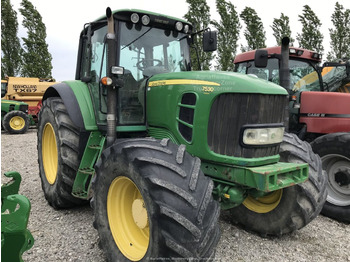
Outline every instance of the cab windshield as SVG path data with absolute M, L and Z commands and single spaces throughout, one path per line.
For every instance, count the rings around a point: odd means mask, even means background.
M 314 66 L 310 63 L 298 60 L 289 60 L 290 76 L 290 92 L 294 93 L 302 91 L 321 91 L 321 84 L 319 79 L 318 74 Z M 255 67 L 254 61 L 245 62 L 237 64 L 234 71 L 246 74 L 253 74 L 260 78 L 270 81 L 274 83 L 279 84 L 280 83 L 279 76 L 279 63 L 278 59 L 268 59 L 268 64 L 266 68 L 259 68 Z
M 176 31 L 165 30 L 133 24 L 132 23 L 120 22 L 119 24 L 120 36 L 120 58 L 119 65 L 130 71 L 130 72 L 137 82 L 145 77 L 149 77 L 157 73 L 174 72 L 186 71 L 190 70 L 190 65 L 189 52 L 187 43 L 187 39 L 184 34 Z

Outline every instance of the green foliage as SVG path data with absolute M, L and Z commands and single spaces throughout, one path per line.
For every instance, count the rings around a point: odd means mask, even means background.
M 293 46 L 294 40 L 291 36 L 292 35 L 289 23 L 289 17 L 284 15 L 282 12 L 280 18 L 274 18 L 273 23 L 273 24 L 271 27 L 273 31 L 273 36 L 274 36 L 276 40 L 276 44 L 280 47 L 281 43 L 282 38 L 287 37 L 289 37 L 290 41 L 290 45 Z
M 10 76 L 16 76 L 20 73 L 21 69 L 21 47 L 19 38 L 17 37 L 18 27 L 17 14 L 15 10 L 13 10 L 10 0 L 1 0 L 1 78 L 4 79 L 5 75 Z
M 244 52 L 257 49 L 266 47 L 265 41 L 266 39 L 266 35 L 265 37 L 266 32 L 264 30 L 263 24 L 260 18 L 257 14 L 255 10 L 249 7 L 246 7 L 242 12 L 240 15 L 241 19 L 245 22 L 246 27 L 244 31 L 244 35 L 247 41 L 247 46 L 241 46 L 241 51 Z
M 335 6 L 335 10 L 331 17 L 334 27 L 333 29 L 329 29 L 331 41 L 331 50 L 332 51 L 328 52 L 327 59 L 329 61 L 335 61 L 338 59 L 346 58 L 350 59 L 350 10 L 348 9 L 344 10 L 344 7 L 337 2 L 336 2 Z
M 184 16 L 184 18 L 194 25 L 197 31 L 207 28 L 210 22 L 210 9 L 205 0 L 185 0 L 189 5 L 188 12 Z M 194 43 L 197 49 L 198 53 L 199 61 L 200 65 L 198 65 L 197 60 L 197 56 L 195 51 L 193 48 L 191 51 L 192 68 L 195 70 L 201 70 L 199 69 L 207 70 L 209 69 L 211 60 L 214 58 L 212 52 L 204 52 L 203 49 L 201 39 L 202 39 L 201 35 L 197 35 L 194 40 Z
M 215 69 L 226 71 L 233 71 L 233 62 L 237 49 L 237 42 L 239 38 L 239 34 L 241 27 L 239 20 L 239 17 L 235 9 L 235 7 L 231 2 L 227 2 L 224 0 L 216 0 L 216 7 L 219 14 L 221 18 L 220 22 L 214 21 L 211 22 L 216 28 L 218 31 L 218 41 L 217 60 L 218 64 Z
M 23 17 L 23 25 L 27 30 L 27 37 L 23 37 L 22 39 L 24 42 L 24 49 L 23 58 L 24 62 L 22 75 L 27 77 L 51 78 L 52 64 L 51 65 L 52 57 L 48 50 L 48 45 L 46 42 L 46 27 L 42 20 L 42 18 L 40 14 L 32 4 L 29 0 L 22 0 L 21 5 L 20 11 Z
M 320 33 L 320 28 L 322 24 L 316 15 L 308 5 L 304 5 L 303 11 L 302 15 L 299 15 L 299 20 L 302 24 L 302 32 L 297 34 L 297 38 L 300 47 L 305 49 L 314 50 L 320 53 L 322 53 L 324 49 L 323 44 L 322 46 L 323 36 L 321 32 Z

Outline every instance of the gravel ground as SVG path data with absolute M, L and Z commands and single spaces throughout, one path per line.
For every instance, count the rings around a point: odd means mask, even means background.
M 34 246 L 23 255 L 24 261 L 43 261 L 47 262 L 54 261 L 105 261 L 104 253 L 99 249 L 97 231 L 92 227 L 93 213 L 89 206 L 79 208 L 56 211 L 47 204 L 42 191 L 38 171 L 36 141 L 36 129 L 29 129 L 28 133 L 21 135 L 8 135 L 2 131 L 1 138 L 1 172 L 17 170 L 22 176 L 20 193 L 28 197 L 32 206 L 28 227 L 35 240 Z M 222 212 L 220 220 L 220 225 L 222 233 L 221 239 L 218 245 L 216 256 L 217 261 L 344 261 L 350 261 L 350 225 L 340 223 L 323 216 L 318 217 L 304 228 L 290 235 L 286 235 L 280 238 L 263 238 L 245 231 L 228 222 L 229 214 Z M 2 175 L 2 184 L 7 179 Z

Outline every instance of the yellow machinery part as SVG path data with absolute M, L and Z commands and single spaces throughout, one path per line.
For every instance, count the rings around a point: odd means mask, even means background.
M 14 130 L 20 130 L 24 128 L 26 123 L 24 119 L 21 117 L 19 116 L 15 116 L 11 118 L 9 123 L 10 127 Z
M 125 257 L 132 261 L 139 261 L 144 257 L 148 249 L 149 243 L 149 234 L 150 234 L 148 213 L 142 196 L 136 185 L 129 178 L 121 176 L 114 179 L 110 186 L 107 197 L 107 212 L 110 229 L 115 242 L 119 249 Z
M 54 184 L 57 178 L 58 158 L 57 146 L 56 142 L 56 138 L 53 126 L 49 123 L 46 123 L 46 124 L 43 131 L 42 138 L 42 156 L 44 169 L 46 178 L 48 182 L 52 185 Z
M 243 203 L 244 206 L 250 210 L 256 213 L 266 213 L 270 212 L 276 208 L 279 204 L 282 197 L 283 189 L 281 189 L 273 192 L 265 196 L 257 198 L 253 198 L 252 196 L 248 196 Z

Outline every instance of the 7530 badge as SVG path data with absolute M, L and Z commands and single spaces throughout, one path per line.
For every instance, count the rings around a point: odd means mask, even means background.
M 214 87 L 204 86 L 202 86 L 202 91 L 205 93 L 212 93 L 214 91 Z

